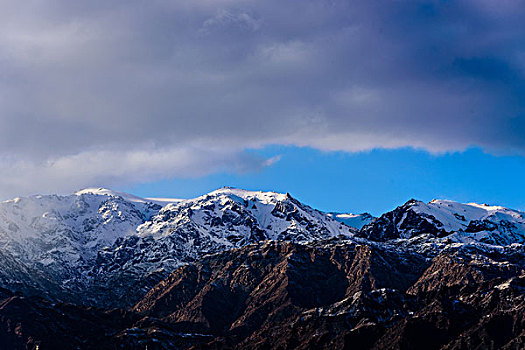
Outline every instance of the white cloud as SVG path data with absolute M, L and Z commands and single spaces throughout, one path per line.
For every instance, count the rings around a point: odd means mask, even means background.
M 278 158 L 263 159 L 255 155 L 232 150 L 218 149 L 204 149 L 196 147 L 188 147 L 157 149 L 144 145 L 140 149 L 124 151 L 102 150 L 85 151 L 74 155 L 54 158 L 39 162 L 33 160 L 27 161 L 6 157 L 0 160 L 0 193 L 6 198 L 18 195 L 24 195 L 38 193 L 69 193 L 89 185 L 98 186 L 119 186 L 141 182 L 145 182 L 168 177 L 193 177 L 204 176 L 214 172 L 241 173 L 248 171 L 257 171 L 276 162 Z

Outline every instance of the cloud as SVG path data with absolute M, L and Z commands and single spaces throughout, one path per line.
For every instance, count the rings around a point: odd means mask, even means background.
M 260 27 L 261 21 L 248 13 L 242 12 L 233 13 L 228 10 L 220 9 L 214 17 L 205 20 L 200 30 L 203 35 L 207 35 L 214 31 L 219 30 L 224 27 L 237 26 L 239 30 L 244 30 L 257 31 Z
M 37 191 L 65 191 L 72 187 L 140 182 L 176 176 L 195 176 L 225 169 L 255 171 L 273 161 L 248 156 L 243 150 L 272 144 L 293 145 L 352 152 L 380 148 L 415 147 L 433 152 L 456 151 L 475 145 L 491 152 L 525 153 L 525 59 L 525 31 L 519 29 L 525 10 L 520 2 L 508 0 L 495 8 L 491 1 L 445 2 L 390 2 L 379 4 L 366 1 L 270 1 L 236 0 L 206 1 L 102 1 L 78 2 L 52 0 L 17 3 L 0 1 L 0 154 L 1 164 L 0 197 Z M 23 172 L 37 171 L 38 181 L 27 181 Z
M 48 159 L 44 161 L 26 161 L 5 157 L 0 160 L 0 190 L 5 197 L 18 196 L 21 189 L 29 193 L 39 193 L 43 191 L 54 193 L 69 193 L 90 184 L 97 186 L 120 186 L 166 178 L 171 176 L 186 177 L 204 176 L 216 172 L 233 172 L 240 173 L 259 170 L 278 161 L 278 158 L 265 159 L 252 154 L 222 149 L 217 150 L 188 147 L 161 149 L 152 149 L 145 145 L 139 149 L 126 151 L 104 150 L 98 150 L 82 152 L 77 154 Z M 45 185 L 44 191 L 41 184 Z

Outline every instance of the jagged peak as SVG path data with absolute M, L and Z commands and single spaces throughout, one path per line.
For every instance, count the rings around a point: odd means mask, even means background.
M 424 205 L 425 203 L 423 201 L 412 198 L 411 198 L 402 205 L 401 204 L 400 208 L 412 207 L 417 206 L 422 204 Z

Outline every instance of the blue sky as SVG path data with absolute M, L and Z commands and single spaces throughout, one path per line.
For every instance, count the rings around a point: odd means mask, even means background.
M 129 189 L 142 195 L 195 196 L 224 185 L 289 192 L 320 209 L 382 212 L 412 197 L 428 200 L 437 197 L 496 203 L 523 208 L 522 162 L 525 152 L 525 7 L 522 0 L 408 1 L 327 0 L 177 0 L 6 1 L 0 0 L 0 199 L 40 193 L 66 194 L 90 186 Z
M 204 177 L 167 180 L 133 186 L 121 189 L 143 196 L 167 196 L 189 198 L 197 196 L 223 186 L 230 186 L 253 190 L 263 190 L 289 192 L 297 198 L 316 208 L 327 211 L 347 211 L 357 213 L 368 211 L 376 215 L 392 209 L 411 198 L 427 201 L 437 198 L 442 198 L 465 202 L 473 202 L 504 205 L 516 209 L 525 209 L 525 158 L 517 156 L 492 156 L 478 149 L 434 155 L 425 151 L 406 148 L 395 150 L 376 150 L 351 154 L 343 152 L 323 152 L 308 148 L 286 147 L 269 147 L 256 152 L 269 157 L 281 155 L 280 161 L 255 173 L 236 174 L 220 173 Z

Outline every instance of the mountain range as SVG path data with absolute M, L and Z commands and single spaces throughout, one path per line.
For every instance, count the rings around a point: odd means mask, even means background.
M 524 347 L 525 275 L 525 213 L 499 206 L 438 200 L 428 203 L 412 200 L 378 217 L 369 214 L 327 213 L 316 210 L 287 194 L 223 188 L 193 199 L 143 198 L 102 188 L 90 188 L 65 196 L 52 195 L 18 198 L 0 203 L 0 334 L 6 348 L 129 348 L 133 349 L 208 348 L 346 348 L 354 344 L 358 348 L 497 348 L 517 349 Z

